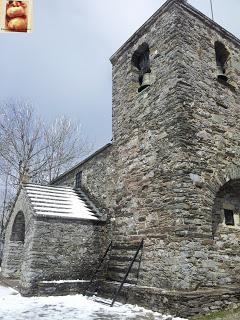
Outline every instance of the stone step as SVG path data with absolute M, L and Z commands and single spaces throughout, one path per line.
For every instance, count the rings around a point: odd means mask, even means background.
M 113 299 L 113 297 L 115 293 L 118 289 L 121 283 L 117 281 L 109 279 L 109 282 L 108 280 L 101 283 L 99 288 L 98 295 L 99 296 L 110 299 Z M 130 287 L 134 287 L 135 285 L 136 284 L 127 283 L 123 285 L 123 289 L 120 293 L 117 299 L 118 302 L 125 303 L 127 299 L 126 294 L 128 292 L 128 288 Z
M 124 277 L 125 276 L 120 277 L 120 276 L 109 275 L 106 280 L 109 281 L 120 283 L 118 284 L 120 285 Z M 135 279 L 127 278 L 127 281 L 126 279 L 125 284 L 129 284 L 128 285 L 130 284 L 135 285 L 137 284 L 137 280 Z
M 110 272 L 121 273 L 125 274 L 128 270 L 129 266 L 127 265 L 114 265 L 110 264 L 108 269 L 108 273 Z M 138 267 L 134 266 L 133 266 L 130 272 L 132 274 L 137 274 L 138 272 Z
M 111 281 L 119 283 L 119 287 L 122 282 L 123 278 L 119 277 L 110 276 L 105 280 L 107 281 Z M 127 280 L 125 282 L 126 285 L 132 284 L 130 285 L 135 285 L 137 284 L 137 280 L 127 278 Z
M 54 295 L 58 296 L 59 295 L 80 294 L 83 294 L 89 284 L 89 280 L 57 280 L 55 281 L 41 281 L 37 283 L 33 293 L 35 294 L 33 295 L 44 295 L 42 296 Z M 23 295 L 28 296 L 28 291 L 22 288 L 21 292 Z M 32 291 L 31 294 L 32 296 Z
M 119 250 L 134 251 L 136 252 L 137 248 L 138 250 L 139 244 L 135 244 L 119 243 L 115 243 L 114 245 L 113 243 L 112 250 Z
M 107 280 L 114 281 L 121 283 L 123 280 L 125 276 L 125 273 L 121 273 L 109 272 L 107 276 Z M 137 283 L 137 277 L 135 274 L 134 276 L 130 274 L 129 274 L 127 279 L 126 282 L 126 283 L 130 283 L 135 284 Z
M 110 253 L 110 256 L 116 257 L 115 256 L 121 257 L 125 257 L 130 259 L 131 260 L 133 259 L 136 253 L 136 250 L 117 249 L 116 251 L 116 249 L 112 249 Z M 137 259 L 140 259 L 141 254 L 140 251 L 137 257 Z
M 125 262 L 129 262 L 130 264 L 131 260 L 132 262 L 133 256 L 129 256 L 125 255 L 127 256 L 117 255 L 112 255 L 111 253 L 109 260 L 112 261 Z M 140 258 L 137 258 L 135 261 L 135 263 L 139 263 L 140 262 Z

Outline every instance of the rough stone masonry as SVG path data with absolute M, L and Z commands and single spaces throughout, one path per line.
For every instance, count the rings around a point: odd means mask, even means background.
M 129 301 L 138 302 L 149 307 L 185 315 L 192 315 L 226 307 L 234 303 L 239 303 L 240 265 L 239 245 L 240 237 L 240 118 L 239 114 L 240 96 L 240 40 L 182 0 L 169 0 L 112 56 L 113 74 L 113 138 L 112 142 L 52 182 L 52 186 L 66 185 L 75 188 L 76 176 L 81 176 L 81 188 L 107 217 L 104 229 L 100 233 L 99 247 L 95 247 L 100 256 L 111 240 L 126 245 L 137 244 L 144 238 L 144 247 L 140 272 L 137 285 L 128 291 Z M 49 266 L 40 265 L 37 274 L 38 280 L 47 278 Z M 93 261 L 85 259 L 86 267 L 94 271 Z M 33 265 L 40 257 L 33 255 L 30 260 Z M 55 233 L 47 235 L 47 239 L 54 242 Z M 79 226 L 79 235 L 85 231 Z

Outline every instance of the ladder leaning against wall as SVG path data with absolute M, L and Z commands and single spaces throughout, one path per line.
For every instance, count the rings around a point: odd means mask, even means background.
M 121 278 L 117 279 L 117 282 L 119 282 L 118 288 L 113 292 L 111 301 L 110 306 L 112 307 L 116 301 L 120 294 L 124 285 L 128 280 L 129 275 L 133 271 L 133 267 L 137 262 L 138 266 L 135 270 L 136 282 L 137 282 L 139 275 L 142 257 L 143 248 L 144 244 L 144 239 L 139 244 L 134 246 L 130 245 L 116 243 L 116 244 L 111 241 L 99 263 L 94 273 L 91 278 L 89 283 L 83 295 L 93 295 L 96 291 L 95 287 L 93 292 L 91 289 L 99 273 L 103 271 L 103 265 L 107 265 L 106 269 L 109 271 L 111 270 L 111 262 L 117 258 L 128 263 L 125 268 Z M 130 258 L 129 254 L 125 256 L 121 254 L 122 255 L 116 255 L 117 251 L 122 249 L 123 247 L 127 253 L 129 251 L 134 254 Z M 113 281 L 114 279 L 109 278 Z M 114 253 L 115 250 L 115 255 Z M 98 287 L 97 290 L 98 292 Z

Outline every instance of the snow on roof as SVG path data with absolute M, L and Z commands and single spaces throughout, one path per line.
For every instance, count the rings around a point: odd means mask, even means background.
M 53 187 L 30 184 L 27 184 L 23 186 L 26 191 L 35 212 L 39 216 L 70 218 L 89 220 L 99 220 L 100 214 L 96 208 L 82 191 L 77 191 L 69 187 Z

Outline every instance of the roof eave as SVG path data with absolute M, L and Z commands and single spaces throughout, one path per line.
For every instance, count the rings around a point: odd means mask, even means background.
M 105 224 L 106 222 L 106 220 L 104 219 L 94 219 L 88 218 L 90 219 L 85 218 L 77 217 L 70 216 L 70 217 L 58 215 L 53 215 L 41 214 L 37 214 L 36 217 L 37 220 L 43 220 L 41 219 L 48 220 L 57 220 L 73 222 L 71 221 L 77 221 L 88 224 L 90 223 L 93 224 Z

